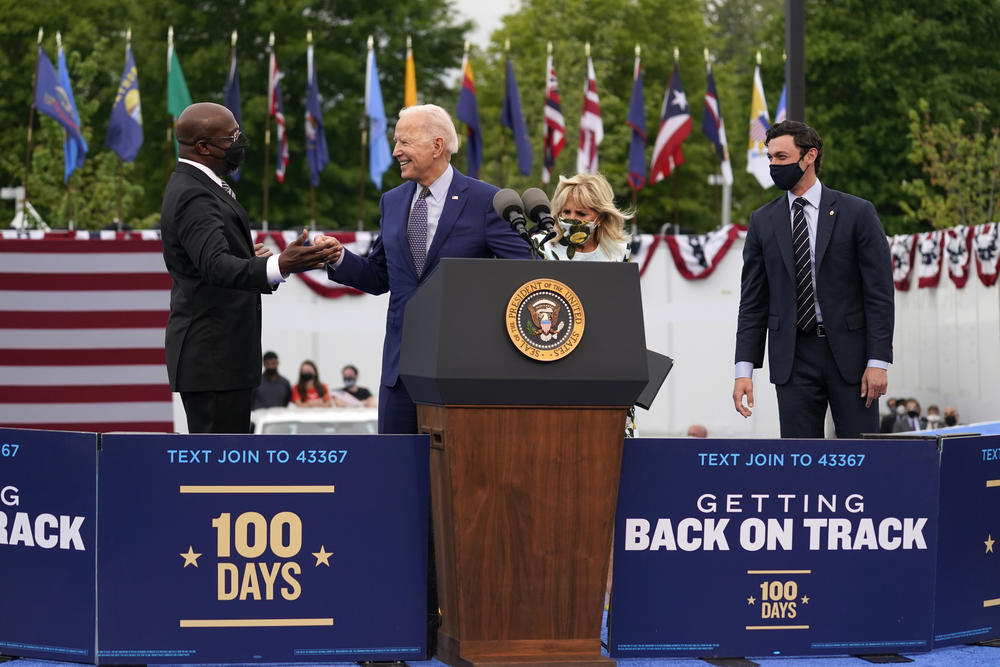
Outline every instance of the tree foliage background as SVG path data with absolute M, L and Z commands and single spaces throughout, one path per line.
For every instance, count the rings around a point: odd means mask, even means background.
M 119 158 L 104 146 L 107 124 L 124 61 L 124 28 L 131 26 L 141 94 L 145 140 L 135 164 L 123 165 L 125 223 L 144 227 L 156 223 L 162 190 L 174 161 L 166 140 L 165 80 L 167 27 L 174 25 L 176 47 L 193 100 L 221 101 L 228 65 L 230 34 L 236 28 L 245 131 L 252 141 L 237 193 L 255 221 L 261 216 L 268 32 L 274 31 L 292 159 L 283 186 L 273 181 L 274 145 L 270 159 L 269 219 L 273 227 L 296 227 L 309 223 L 308 172 L 304 156 L 305 36 L 312 29 L 331 161 L 316 192 L 319 228 L 376 227 L 379 192 L 367 181 L 359 216 L 361 145 L 366 38 L 373 33 L 390 129 L 402 99 L 406 36 L 413 37 L 420 100 L 455 110 L 463 39 L 472 26 L 458 20 L 449 0 L 309 0 L 180 0 L 152 4 L 134 0 L 42 0 L 32 3 L 0 1 L 0 186 L 22 184 L 37 29 L 45 27 L 45 52 L 56 61 L 55 31 L 61 29 L 75 96 L 90 149 L 85 166 L 71 177 L 73 217 L 80 226 L 95 228 L 111 222 L 117 210 Z M 779 193 L 761 189 L 745 169 L 751 79 L 757 50 L 762 52 L 762 77 L 772 115 L 784 76 L 784 0 L 524 0 L 486 44 L 473 45 L 472 60 L 484 137 L 483 180 L 519 189 L 540 184 L 546 41 L 552 41 L 568 141 L 555 165 L 555 175 L 574 173 L 585 68 L 584 43 L 590 41 L 606 135 L 600 149 L 601 169 L 614 186 L 622 208 L 633 204 L 625 178 L 629 128 L 624 124 L 631 90 L 635 44 L 642 46 L 647 128 L 647 166 L 658 127 L 660 108 L 677 47 L 681 77 L 691 110 L 693 130 L 684 145 L 685 161 L 671 177 L 638 192 L 636 220 L 643 231 L 658 231 L 665 222 L 703 232 L 719 223 L 720 191 L 706 181 L 719 167 L 712 147 L 700 129 L 706 80 L 703 50 L 709 48 L 735 172 L 733 220 L 744 222 L 751 211 Z M 932 220 L 911 213 L 921 207 L 921 193 L 903 185 L 921 180 L 925 165 L 912 159 L 919 136 L 909 132 L 911 115 L 925 98 L 929 117 L 939 123 L 987 124 L 981 131 L 990 135 L 997 121 L 974 112 L 976 102 L 1000 110 L 1000 69 L 993 64 L 1000 31 L 1000 0 L 806 0 L 806 120 L 825 137 L 824 184 L 873 200 L 889 233 L 931 228 Z M 64 227 L 69 213 L 62 178 L 62 133 L 54 121 L 36 115 L 30 189 L 31 201 L 53 227 Z M 511 136 L 499 125 L 507 38 L 534 150 L 534 169 L 528 178 L 517 173 Z M 395 165 L 383 177 L 385 190 L 401 182 Z M 13 205 L 0 206 L 0 215 L 13 216 Z M 464 149 L 453 162 L 464 171 Z

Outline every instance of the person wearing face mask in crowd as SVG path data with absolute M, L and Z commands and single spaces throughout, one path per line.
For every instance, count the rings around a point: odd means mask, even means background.
M 561 176 L 550 206 L 558 215 L 558 225 L 557 236 L 548 242 L 543 249 L 546 259 L 584 261 L 630 261 L 630 238 L 624 231 L 624 221 L 632 215 L 618 210 L 614 203 L 612 188 L 604 176 L 593 173 L 581 173 L 569 178 Z
M 818 179 L 823 157 L 823 141 L 814 129 L 799 121 L 784 121 L 773 126 L 766 134 L 772 181 L 786 193 L 750 214 L 745 244 L 735 360 L 734 407 L 746 418 L 754 407 L 752 370 L 762 366 L 766 339 L 768 345 L 771 382 L 776 385 L 781 437 L 788 438 L 823 438 L 827 405 L 831 410 L 837 436 L 851 438 L 879 430 L 878 399 L 886 394 L 888 365 L 892 360 L 894 301 L 891 258 L 885 233 L 871 202 L 825 187 Z
M 895 433 L 916 431 L 926 429 L 928 423 L 926 418 L 921 417 L 921 408 L 919 403 L 915 398 L 911 397 L 906 399 L 905 404 L 905 412 L 898 416 L 893 431 Z
M 261 293 L 270 293 L 291 273 L 321 267 L 339 256 L 340 249 L 326 243 L 306 245 L 306 230 L 277 257 L 252 239 L 249 217 L 224 178 L 241 166 L 248 142 L 231 112 L 219 104 L 198 103 L 188 106 L 176 120 L 176 135 L 179 146 L 179 161 L 164 191 L 160 223 L 164 262 L 172 279 L 170 311 L 165 333 L 166 362 L 170 387 L 181 394 L 190 433 L 249 433 L 253 390 L 260 382 Z
M 299 377 L 297 383 L 292 388 L 292 402 L 298 407 L 330 407 L 332 403 L 330 392 L 327 385 L 320 381 L 317 368 L 314 362 L 306 360 L 301 363 Z
M 927 430 L 928 429 L 934 429 L 943 426 L 938 405 L 933 404 L 928 407 L 925 420 Z
M 354 365 L 346 365 L 342 370 L 342 378 L 345 386 L 333 393 L 333 399 L 336 406 L 343 407 L 353 407 L 358 406 L 373 407 L 377 404 L 375 398 L 368 389 L 357 384 L 358 370 Z
M 902 400 L 895 398 L 888 398 L 886 403 L 887 409 L 887 413 L 882 416 L 879 429 L 880 433 L 891 433 L 898 414 L 905 412 L 905 408 L 902 404 Z M 897 414 L 897 407 L 900 409 Z
M 291 400 L 292 390 L 289 380 L 278 373 L 279 357 L 274 351 L 266 351 L 262 358 L 263 373 L 261 377 L 260 385 L 252 391 L 252 406 L 254 410 L 271 407 L 286 407 Z
M 944 425 L 949 427 L 959 425 L 959 415 L 955 406 L 949 405 L 944 408 L 943 417 Z

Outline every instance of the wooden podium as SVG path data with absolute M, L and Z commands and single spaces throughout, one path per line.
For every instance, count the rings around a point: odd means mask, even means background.
M 614 665 L 614 661 L 601 655 L 600 634 L 627 408 L 647 383 L 646 355 L 637 266 L 628 264 L 445 259 L 409 302 L 405 315 L 399 372 L 418 407 L 419 431 L 431 435 L 431 501 L 442 624 L 436 657 L 451 665 Z M 510 338 L 505 324 L 515 296 L 555 282 L 570 289 L 582 308 L 573 324 L 586 325 L 573 351 L 558 359 L 541 362 L 522 353 Z

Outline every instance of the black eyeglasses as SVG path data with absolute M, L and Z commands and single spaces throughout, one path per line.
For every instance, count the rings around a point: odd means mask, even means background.
M 204 137 L 197 140 L 198 141 L 210 141 L 231 139 L 234 144 L 243 134 L 241 129 L 237 129 L 233 136 L 215 137 Z

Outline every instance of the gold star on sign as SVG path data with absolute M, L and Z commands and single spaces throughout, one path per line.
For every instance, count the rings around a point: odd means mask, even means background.
M 990 533 L 987 540 L 984 543 L 986 547 L 986 553 L 994 553 L 993 546 L 995 542 Z
M 751 596 L 747 598 L 747 604 L 751 606 L 755 604 L 756 600 L 754 596 Z
M 198 566 L 197 559 L 203 554 L 193 552 L 193 547 L 189 546 L 188 552 L 178 554 L 185 560 L 183 567 L 190 565 Z
M 809 600 L 811 599 L 807 596 L 802 596 L 801 600 L 802 604 L 809 604 Z
M 316 557 L 316 568 L 321 564 L 325 564 L 328 568 L 330 566 L 329 557 L 334 553 L 325 551 L 325 546 L 321 544 L 321 548 L 320 552 L 313 552 L 312 555 Z

